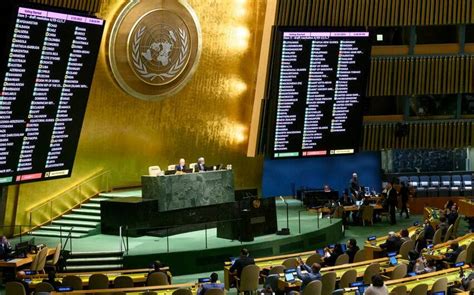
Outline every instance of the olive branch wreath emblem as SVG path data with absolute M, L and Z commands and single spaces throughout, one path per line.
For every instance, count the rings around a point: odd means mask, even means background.
M 156 78 L 163 80 L 174 77 L 181 69 L 185 65 L 186 57 L 188 50 L 189 46 L 189 42 L 188 37 L 185 31 L 181 28 L 178 29 L 179 36 L 181 43 L 180 53 L 178 58 L 176 62 L 166 73 L 158 74 L 149 72 L 147 67 L 142 61 L 140 55 L 140 42 L 146 29 L 146 26 L 142 26 L 136 33 L 132 45 L 132 54 L 133 64 L 136 70 L 142 78 L 152 81 Z M 176 42 L 176 38 L 171 34 L 172 39 Z

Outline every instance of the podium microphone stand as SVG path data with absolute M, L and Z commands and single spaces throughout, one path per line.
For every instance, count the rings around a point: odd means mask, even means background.
M 280 196 L 280 198 L 284 203 L 286 206 L 286 215 L 287 227 L 285 228 L 280 229 L 282 230 L 277 231 L 277 235 L 290 235 L 289 224 L 289 205 L 284 198 Z

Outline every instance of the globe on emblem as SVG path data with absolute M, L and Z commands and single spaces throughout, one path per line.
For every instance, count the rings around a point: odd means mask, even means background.
M 198 19 L 192 8 L 185 0 L 165 1 L 144 0 L 138 1 L 131 0 L 123 6 L 110 30 L 108 40 L 109 64 L 116 82 L 127 93 L 135 97 L 146 100 L 158 100 L 176 93 L 182 89 L 192 77 L 198 65 L 201 53 L 201 31 Z

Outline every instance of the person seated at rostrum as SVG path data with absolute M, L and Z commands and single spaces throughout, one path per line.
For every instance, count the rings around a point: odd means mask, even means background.
M 297 268 L 297 277 L 302 281 L 301 290 L 302 292 L 306 286 L 311 282 L 317 280 L 321 280 L 321 275 L 320 271 L 321 269 L 321 265 L 317 263 L 313 263 L 311 267 L 310 267 L 303 262 L 301 258 L 299 260 L 299 265 Z
M 195 172 L 199 172 L 206 171 L 205 161 L 204 157 L 199 157 L 195 166 L 194 171 Z
M 242 270 L 246 266 L 255 264 L 254 258 L 250 257 L 249 251 L 245 248 L 241 248 L 240 254 L 239 258 L 235 260 L 235 261 L 232 265 L 229 270 L 230 274 L 239 278 L 240 278 Z
M 388 290 L 384 283 L 383 278 L 379 275 L 373 275 L 371 279 L 372 283 L 366 290 L 363 295 L 389 295 Z
M 180 162 L 175 166 L 175 170 L 178 171 L 184 171 L 186 168 L 185 160 L 186 159 L 182 158 L 178 161 Z
M 392 231 L 388 233 L 388 237 L 385 243 L 381 244 L 380 246 L 386 253 L 395 252 L 399 253 L 398 252 L 400 249 L 401 245 L 401 241 L 400 237 L 394 232 Z
M 171 284 L 172 277 L 171 273 L 167 270 L 162 269 L 165 267 L 159 260 L 155 260 L 157 261 L 153 262 L 153 270 L 149 272 L 147 278 L 147 282 L 146 282 L 148 285 L 148 279 L 152 273 L 161 272 L 165 274 L 166 274 L 168 281 L 169 284 Z
M 354 239 L 349 239 L 347 242 L 347 247 L 346 254 L 348 254 L 349 258 L 349 263 L 353 263 L 355 255 L 360 249 L 359 248 L 357 245 L 357 241 Z
M 325 250 L 326 254 L 323 260 L 324 262 L 324 266 L 334 266 L 337 259 L 343 253 L 341 244 L 335 244 L 334 248 L 332 249 L 330 249 L 326 247 Z
M 214 272 L 210 275 L 210 282 L 208 283 L 203 283 L 200 287 L 197 293 L 199 295 L 203 295 L 205 294 L 207 290 L 213 289 L 217 289 L 224 290 L 224 284 L 222 283 L 217 283 L 218 279 L 218 274 Z

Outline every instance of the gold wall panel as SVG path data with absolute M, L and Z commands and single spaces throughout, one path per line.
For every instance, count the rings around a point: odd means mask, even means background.
M 10 187 L 10 196 L 18 196 L 16 224 L 24 224 L 29 221 L 24 209 L 33 207 L 77 184 L 97 171 L 112 170 L 111 187 L 140 184 L 140 176 L 147 173 L 148 166 L 158 164 L 162 169 L 184 157 L 189 164 L 204 155 L 208 164 L 231 163 L 235 173 L 235 188 L 252 187 L 261 187 L 262 158 L 247 158 L 246 153 L 253 102 L 257 69 L 266 5 L 266 1 L 224 0 L 188 0 L 201 21 L 203 41 L 201 61 L 192 80 L 181 92 L 160 102 L 147 102 L 126 95 L 114 82 L 109 70 L 105 53 L 105 33 L 96 69 L 87 110 L 71 178 Z M 113 23 L 114 14 L 125 1 L 104 0 L 99 15 L 107 20 L 108 27 Z
M 409 129 L 408 136 L 402 137 L 396 137 L 395 134 L 397 122 L 393 122 L 365 123 L 363 130 L 362 150 L 369 151 L 377 151 L 383 149 L 440 149 L 466 147 L 474 146 L 474 139 L 473 135 L 474 129 L 474 121 L 469 121 L 430 122 L 411 122 L 407 123 Z
M 301 25 L 324 26 L 411 26 L 465 24 L 469 24 L 474 22 L 474 0 L 352 0 L 278 0 L 279 8 L 277 18 L 277 25 L 292 25 L 296 26 Z

